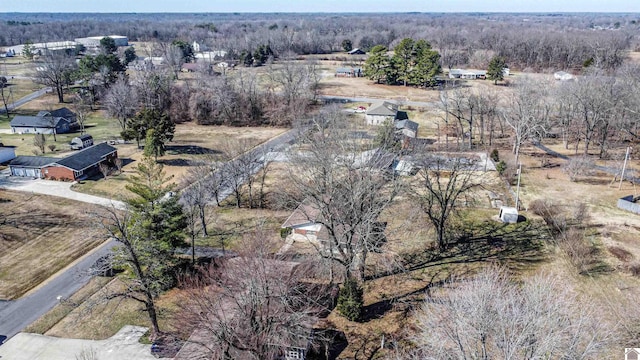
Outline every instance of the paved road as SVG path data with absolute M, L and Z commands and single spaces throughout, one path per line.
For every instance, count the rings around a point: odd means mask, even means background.
M 18 100 L 13 103 L 7 105 L 8 110 L 11 111 L 47 93 L 52 91 L 53 90 L 49 87 L 38 90 Z M 4 114 L 6 112 L 4 106 L 2 106 L 0 110 L 0 114 Z
M 321 95 L 318 97 L 326 102 L 350 103 L 351 102 L 363 102 L 374 103 L 383 101 L 384 99 L 363 97 L 349 97 L 341 96 L 325 95 Z M 436 102 L 428 102 L 410 101 L 401 101 L 402 104 L 407 106 L 426 107 L 434 107 L 439 106 L 440 103 Z
M 107 255 L 116 244 L 114 240 L 109 240 L 85 256 L 70 265 L 66 268 L 61 270 L 38 287 L 32 290 L 25 296 L 17 300 L 0 302 L 0 336 L 12 337 L 43 315 L 58 303 L 58 295 L 66 299 L 75 293 L 91 279 L 89 268 L 101 257 Z
M 33 290 L 26 296 L 14 301 L 0 301 L 0 338 L 4 336 L 10 338 L 51 309 L 58 303 L 57 296 L 67 298 L 77 291 L 89 281 L 91 277 L 88 270 L 95 262 L 99 258 L 108 254 L 116 243 L 112 239 L 53 276 L 40 286 Z M 30 192 L 62 197 L 84 202 L 120 208 L 125 207 L 122 202 L 80 193 L 70 190 L 71 183 L 45 180 L 34 180 L 7 176 L 7 172 L 3 171 L 0 175 L 0 188 L 12 190 Z

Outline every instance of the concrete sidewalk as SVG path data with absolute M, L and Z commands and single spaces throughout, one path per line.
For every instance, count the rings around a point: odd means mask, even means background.
M 151 345 L 142 344 L 137 341 L 146 332 L 148 328 L 127 325 L 112 337 L 105 340 L 92 340 L 60 338 L 28 333 L 19 333 L 0 347 L 0 359 L 25 360 L 64 360 L 86 358 L 105 360 L 120 360 L 124 359 L 135 360 L 156 359 L 150 352 Z M 82 357 L 82 355 L 96 355 Z

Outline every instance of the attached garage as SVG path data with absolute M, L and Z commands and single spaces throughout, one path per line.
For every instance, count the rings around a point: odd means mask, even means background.
M 112 167 L 117 157 L 117 149 L 105 143 L 101 143 L 86 148 L 62 159 L 49 157 L 37 156 L 19 156 L 12 160 L 9 164 L 11 171 L 11 175 L 21 177 L 41 178 L 54 180 L 73 181 L 86 176 L 98 170 L 99 164 L 104 163 Z
M 22 177 L 41 178 L 43 177 L 41 169 L 45 166 L 53 163 L 61 159 L 58 158 L 47 157 L 39 156 L 18 156 L 9 163 L 10 172 L 12 176 Z

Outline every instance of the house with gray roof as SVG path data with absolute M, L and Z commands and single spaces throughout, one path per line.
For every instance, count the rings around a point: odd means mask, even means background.
M 57 161 L 59 158 L 48 157 L 40 156 L 16 156 L 9 164 L 10 172 L 12 176 L 23 177 L 42 178 L 43 176 L 41 170 L 41 168 Z
M 77 128 L 77 119 L 75 114 L 67 108 L 61 108 L 53 111 L 41 111 L 35 116 L 25 116 L 19 115 L 14 117 L 10 123 L 12 133 L 21 134 L 60 134 L 67 133 Z
M 382 103 L 373 104 L 369 107 L 365 113 L 365 117 L 367 125 L 382 125 L 386 121 L 394 121 L 398 112 L 398 105 L 394 103 L 387 101 L 380 102 Z
M 395 122 L 395 127 L 397 132 L 401 133 L 401 134 L 411 138 L 415 138 L 417 137 L 418 127 L 419 124 L 408 119 L 403 119 L 405 120 L 400 120 Z

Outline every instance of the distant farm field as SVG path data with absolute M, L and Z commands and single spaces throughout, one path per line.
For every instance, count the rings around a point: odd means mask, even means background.
M 0 190 L 0 262 L 0 299 L 16 299 L 98 245 L 104 240 L 90 223 L 91 219 L 88 214 L 92 206 L 66 199 Z

